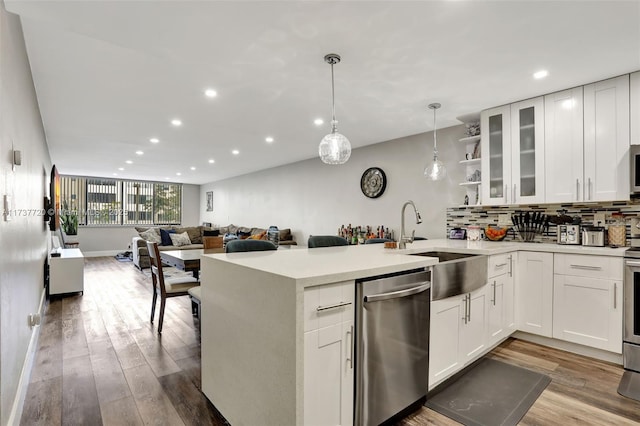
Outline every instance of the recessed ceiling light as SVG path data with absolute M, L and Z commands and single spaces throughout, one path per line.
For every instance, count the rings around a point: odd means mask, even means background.
M 190 169 L 191 170 L 193 171 L 197 169 L 196 168 L 195 166 L 191 166 Z
M 117 169 L 120 171 L 124 171 L 124 169 L 125 168 L 121 167 Z
M 157 138 L 151 138 L 148 140 L 152 143 L 159 143 L 159 139 Z
M 177 176 L 181 176 L 181 173 L 179 172 L 176 173 Z
M 548 71 L 546 70 L 541 70 L 534 73 L 533 76 L 536 79 L 540 79 L 544 78 L 548 76 Z
M 214 159 L 210 159 L 207 161 L 211 164 L 215 163 L 215 160 Z
M 178 127 L 176 126 L 180 126 L 182 125 L 182 121 L 179 119 L 172 119 L 171 122 L 172 125 Z
M 318 118 L 314 120 L 314 124 L 317 126 L 319 126 L 323 124 L 324 124 L 324 120 L 320 118 Z
M 124 161 L 128 164 L 132 164 L 133 162 L 130 160 L 129 160 Z
M 212 98 L 217 96 L 217 92 L 213 89 L 209 88 L 207 89 L 204 91 L 205 96 Z
M 272 137 L 266 137 L 265 140 L 267 143 L 271 143 L 274 142 L 274 138 Z
M 240 153 L 239 150 L 235 149 L 231 151 L 233 155 L 238 155 Z
M 170 178 L 169 177 L 165 177 L 165 180 L 169 180 Z
M 143 151 L 139 150 L 135 152 L 137 155 L 143 155 L 144 153 Z
M 113 176 L 117 176 L 118 174 L 117 173 L 113 173 Z

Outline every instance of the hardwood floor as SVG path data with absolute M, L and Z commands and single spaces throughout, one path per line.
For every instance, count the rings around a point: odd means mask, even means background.
M 85 294 L 51 299 L 47 305 L 34 367 L 21 421 L 21 425 L 137 425 L 141 424 L 174 425 L 227 425 L 223 417 L 200 391 L 200 349 L 197 319 L 192 316 L 189 297 L 168 299 L 163 333 L 160 337 L 149 321 L 151 298 L 150 278 L 137 270 L 132 263 L 119 262 L 112 258 L 87 258 L 85 268 Z M 520 423 L 524 425 L 574 424 L 606 425 L 640 424 L 640 403 L 620 396 L 616 391 L 623 369 L 619 366 L 510 338 L 491 353 L 491 357 L 549 375 L 553 380 Z M 457 425 L 455 421 L 423 407 L 401 421 L 399 425 Z

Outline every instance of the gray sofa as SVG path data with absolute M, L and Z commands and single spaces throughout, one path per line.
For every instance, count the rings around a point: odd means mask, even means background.
M 169 245 L 159 245 L 159 251 L 176 250 L 203 249 L 203 244 L 202 237 L 206 234 L 219 232 L 219 235 L 233 234 L 240 238 L 245 238 L 266 239 L 266 228 L 257 228 L 241 227 L 232 224 L 224 227 L 214 228 L 199 226 L 186 227 L 178 226 L 172 226 L 152 227 L 159 229 L 174 230 L 178 235 L 186 231 L 192 244 L 179 246 Z M 134 265 L 140 269 L 149 268 L 150 263 L 146 240 L 141 236 L 144 232 L 148 231 L 151 227 L 134 227 L 139 235 L 135 237 L 133 237 L 131 247 Z M 286 228 L 279 231 L 280 245 L 297 245 L 294 239 L 290 229 Z

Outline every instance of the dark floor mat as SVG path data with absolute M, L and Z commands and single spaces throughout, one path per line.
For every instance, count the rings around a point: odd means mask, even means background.
M 485 358 L 440 392 L 433 396 L 427 398 L 426 406 L 465 425 L 483 426 L 504 425 L 516 425 L 529 409 L 544 390 L 551 380 L 548 376 L 525 369 L 488 358 Z

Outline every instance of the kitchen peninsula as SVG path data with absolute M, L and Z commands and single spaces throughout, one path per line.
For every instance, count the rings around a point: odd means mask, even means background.
M 202 259 L 202 391 L 232 425 L 269 424 L 303 425 L 308 423 L 305 412 L 313 410 L 313 402 L 304 395 L 313 392 L 313 399 L 332 398 L 338 413 L 335 423 L 351 424 L 353 412 L 353 373 L 344 359 L 350 359 L 353 333 L 348 337 L 348 324 L 354 325 L 354 280 L 427 267 L 438 263 L 437 258 L 408 255 L 414 253 L 435 250 L 487 255 L 492 256 L 522 251 L 547 254 L 581 255 L 621 261 L 624 249 L 509 242 L 475 242 L 444 240 L 415 241 L 405 250 L 384 249 L 381 244 L 313 249 L 297 249 L 264 252 L 204 255 Z M 320 329 L 317 337 L 319 346 L 324 339 L 328 344 L 337 340 L 336 369 L 319 368 L 315 374 L 323 383 L 305 384 L 305 375 L 312 374 L 305 356 L 305 333 Z M 333 335 L 335 328 L 326 323 L 327 318 L 319 318 L 315 307 L 337 302 L 347 304 L 338 309 L 336 323 L 338 336 Z M 346 381 L 349 386 L 340 386 L 341 380 Z

